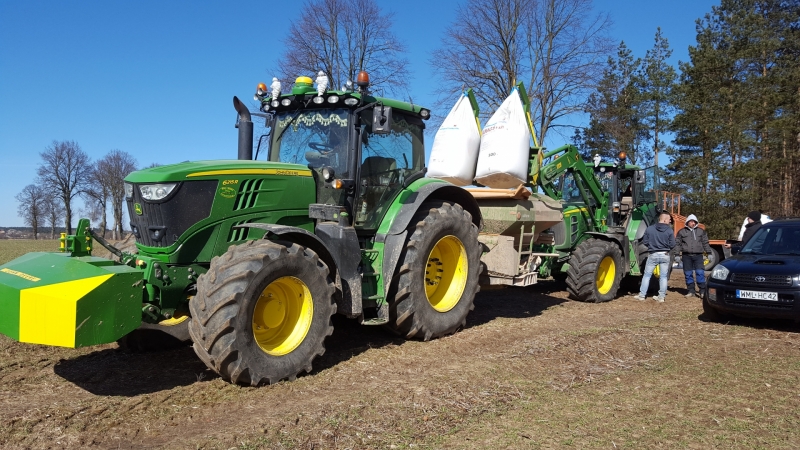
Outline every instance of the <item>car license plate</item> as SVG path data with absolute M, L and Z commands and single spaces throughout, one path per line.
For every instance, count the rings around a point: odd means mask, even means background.
M 747 299 L 763 300 L 774 301 L 778 301 L 778 296 L 777 292 L 767 292 L 744 290 L 736 290 L 736 298 Z

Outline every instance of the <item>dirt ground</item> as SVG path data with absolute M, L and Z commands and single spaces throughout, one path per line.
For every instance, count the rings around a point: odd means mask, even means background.
M 599 305 L 567 301 L 562 284 L 544 282 L 528 288 L 482 291 L 464 331 L 430 342 L 403 341 L 377 328 L 337 319 L 325 355 L 315 362 L 313 372 L 292 382 L 257 388 L 233 386 L 212 375 L 189 347 L 158 353 L 131 355 L 118 351 L 115 344 L 76 350 L 18 344 L 0 335 L 0 448 L 28 448 L 300 448 L 304 449 L 423 448 L 493 449 L 546 448 L 798 448 L 800 415 L 800 337 L 796 324 L 745 320 L 722 324 L 702 321 L 700 300 L 684 298 L 680 274 L 674 273 L 666 303 L 636 301 L 622 292 L 617 300 Z

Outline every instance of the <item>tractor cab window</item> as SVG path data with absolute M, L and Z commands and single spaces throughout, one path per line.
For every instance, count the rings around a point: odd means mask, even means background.
M 269 161 L 300 164 L 307 166 L 315 172 L 315 180 L 317 187 L 317 203 L 344 205 L 345 200 L 345 191 L 326 188 L 321 174 L 324 167 L 333 168 L 336 178 L 343 179 L 353 178 L 348 164 L 349 150 L 349 111 L 345 109 L 318 109 L 283 112 L 276 115 L 272 129 Z
M 568 171 L 563 174 L 558 187 L 561 192 L 561 198 L 566 203 L 584 202 L 580 192 L 578 184 L 575 179 L 572 171 Z
M 601 168 L 595 169 L 595 176 L 600 185 L 603 192 L 611 192 L 614 188 L 614 172 L 608 168 L 603 167 Z
M 656 191 L 660 189 L 659 172 L 657 166 L 652 166 L 645 169 L 645 183 L 638 189 L 637 202 L 639 204 L 656 202 Z
M 385 134 L 377 134 L 372 132 L 372 109 L 361 112 L 361 130 L 360 135 L 361 157 L 361 173 L 359 197 L 355 205 L 356 226 L 368 229 L 377 228 L 388 207 L 410 177 L 420 173 L 424 167 L 423 125 L 420 119 L 403 114 L 395 109 L 392 119 L 391 133 Z
M 312 169 L 319 169 L 325 166 L 332 167 L 336 174 L 337 178 L 347 178 L 348 164 L 348 111 L 344 109 L 321 109 L 279 113 L 276 117 L 272 133 L 272 140 L 270 148 L 270 161 L 275 161 L 305 165 Z

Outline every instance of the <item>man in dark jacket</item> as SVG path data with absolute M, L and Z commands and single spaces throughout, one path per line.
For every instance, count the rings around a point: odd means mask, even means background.
M 698 227 L 698 220 L 695 215 L 691 214 L 686 219 L 685 227 L 679 231 L 676 237 L 676 241 L 682 253 L 682 264 L 688 291 L 686 297 L 693 297 L 698 295 L 695 291 L 695 283 L 699 289 L 699 295 L 702 299 L 706 288 L 706 283 L 704 269 L 704 253 L 709 254 L 712 252 L 707 235 L 704 229 Z
M 749 241 L 762 225 L 761 218 L 762 220 L 762 214 L 758 211 L 750 211 L 745 220 L 744 232 L 740 242 L 733 244 L 724 243 L 724 247 L 729 248 L 735 247 L 737 253 Z
M 758 211 L 751 211 L 747 216 L 748 224 L 744 226 L 746 228 L 741 241 L 739 245 L 743 247 L 752 237 L 761 226 L 761 213 Z
M 646 294 L 649 287 L 650 279 L 657 265 L 660 271 L 659 278 L 659 290 L 658 294 L 654 299 L 658 302 L 664 302 L 668 283 L 669 265 L 671 264 L 670 255 L 671 248 L 674 248 L 676 243 L 672 228 L 669 224 L 671 217 L 669 213 L 662 212 L 659 217 L 659 223 L 649 226 L 646 230 L 642 239 L 642 243 L 648 248 L 648 256 L 640 288 L 639 294 L 635 298 L 642 301 L 646 299 Z

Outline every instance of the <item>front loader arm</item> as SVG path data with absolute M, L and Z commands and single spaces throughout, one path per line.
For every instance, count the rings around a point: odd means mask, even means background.
M 580 193 L 584 201 L 592 210 L 590 217 L 595 228 L 599 230 L 602 223 L 606 220 L 608 212 L 608 194 L 604 193 L 594 174 L 593 169 L 585 164 L 576 147 L 572 145 L 565 145 L 543 155 L 543 165 L 539 171 L 538 184 L 548 196 L 554 199 L 562 199 L 562 192 L 555 183 L 562 174 L 571 170 L 575 176 L 575 180 L 579 187 Z

